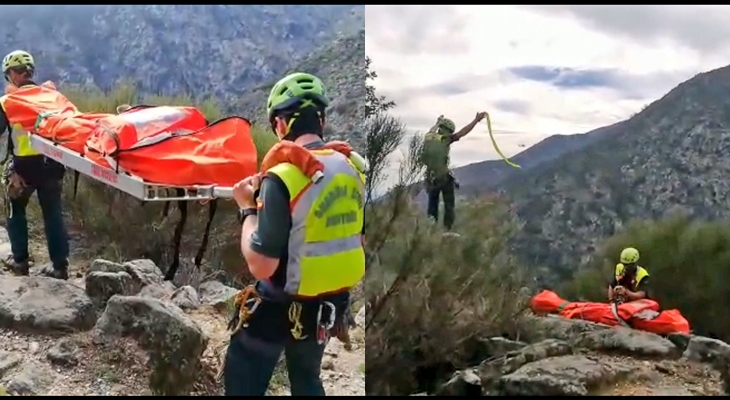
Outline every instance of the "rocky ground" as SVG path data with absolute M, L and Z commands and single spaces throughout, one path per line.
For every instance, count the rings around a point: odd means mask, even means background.
M 551 316 L 536 318 L 529 323 L 534 324 L 530 334 L 517 342 L 499 337 L 482 340 L 480 352 L 488 355 L 481 364 L 455 373 L 434 395 L 453 395 L 562 396 L 572 395 L 633 396 L 725 396 L 725 385 L 730 357 L 730 345 L 718 340 L 697 336 L 677 334 L 666 337 L 622 327 L 615 328 L 583 321 L 569 320 Z
M 136 260 L 120 264 L 99 259 L 90 263 L 72 262 L 73 278 L 66 282 L 38 276 L 18 277 L 0 273 L 0 395 L 43 395 L 66 396 L 175 394 L 221 395 L 221 386 L 215 379 L 227 337 L 226 328 L 230 301 L 236 290 L 216 281 L 195 282 L 194 286 L 163 282 L 161 270 L 149 260 Z M 356 317 L 357 327 L 351 331 L 352 349 L 346 350 L 336 338 L 328 343 L 322 374 L 327 395 L 365 395 L 363 312 Z M 289 395 L 283 364 L 272 380 L 270 395 Z M 9 246 L 3 229 L 0 233 L 0 256 L 8 253 Z M 41 264 L 40 249 L 34 253 Z

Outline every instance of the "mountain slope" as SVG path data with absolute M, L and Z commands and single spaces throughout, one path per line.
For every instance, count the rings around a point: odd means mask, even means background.
M 365 30 L 360 30 L 356 33 L 338 37 L 304 59 L 295 67 L 286 72 L 308 72 L 321 78 L 326 85 L 331 103 L 327 114 L 328 134 L 327 140 L 347 138 L 356 147 L 362 146 L 364 138 L 359 127 L 364 118 L 365 76 Z M 265 104 L 269 92 L 278 79 L 276 78 L 243 95 L 235 107 L 258 121 L 266 121 Z
M 698 75 L 679 86 L 632 118 L 619 125 L 617 133 L 606 136 L 577 152 L 560 158 L 529 174 L 521 174 L 515 179 L 504 183 L 504 190 L 514 203 L 517 212 L 525 224 L 515 244 L 518 252 L 530 263 L 547 267 L 553 280 L 570 275 L 583 262 L 589 260 L 599 240 L 612 234 L 631 218 L 656 218 L 678 206 L 701 218 L 730 217 L 730 207 L 726 199 L 730 196 L 730 157 L 730 102 L 727 95 L 730 91 L 730 66 Z
M 52 79 L 60 83 L 82 83 L 106 89 L 121 78 L 132 78 L 143 92 L 170 94 L 185 92 L 197 95 L 213 95 L 226 103 L 256 85 L 280 74 L 301 58 L 329 42 L 339 32 L 352 32 L 363 27 L 364 6 L 350 5 L 317 6 L 309 5 L 62 5 L 53 6 L 33 5 L 13 6 L 0 6 L 0 43 L 6 51 L 22 48 L 32 52 L 36 58 L 39 75 L 44 79 Z
M 522 167 L 518 170 L 510 167 L 502 160 L 491 160 L 474 163 L 454 169 L 455 174 L 460 183 L 460 194 L 467 195 L 480 194 L 497 188 L 504 182 L 513 178 L 518 174 L 525 174 L 542 165 L 564 155 L 577 151 L 605 136 L 620 131 L 621 122 L 613 125 L 597 129 L 583 134 L 563 135 L 553 135 L 543 140 L 512 157 L 512 161 Z

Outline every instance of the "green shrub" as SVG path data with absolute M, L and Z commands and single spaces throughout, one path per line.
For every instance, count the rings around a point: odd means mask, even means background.
M 665 218 L 655 221 L 635 221 L 629 224 L 619 233 L 606 241 L 597 254 L 596 261 L 578 274 L 573 281 L 565 285 L 560 294 L 570 299 L 584 299 L 605 301 L 607 282 L 611 277 L 619 255 L 622 249 L 629 246 L 636 247 L 641 253 L 640 265 L 647 269 L 650 274 L 651 295 L 661 304 L 663 309 L 679 309 L 689 321 L 694 333 L 713 336 L 730 341 L 730 315 L 724 305 L 730 303 L 730 291 L 726 285 L 730 280 L 730 228 L 725 221 L 704 221 L 692 220 L 687 214 L 675 213 Z
M 507 240 L 518 226 L 509 215 L 507 204 L 495 199 L 480 199 L 460 206 L 459 212 L 464 216 L 459 223 L 460 237 L 445 236 L 442 230 L 402 197 L 388 200 L 378 206 L 389 210 L 370 214 L 374 220 L 371 229 L 382 229 L 383 225 L 392 224 L 396 227 L 377 252 L 377 261 L 369 263 L 366 281 L 366 292 L 370 305 L 366 335 L 367 393 L 371 395 L 405 395 L 418 391 L 433 389 L 434 378 L 476 362 L 475 344 L 480 338 L 504 335 L 515 337 L 518 329 L 516 321 L 526 305 L 519 296 L 522 280 L 521 272 L 508 252 Z M 401 210 L 396 216 L 391 211 L 397 208 Z

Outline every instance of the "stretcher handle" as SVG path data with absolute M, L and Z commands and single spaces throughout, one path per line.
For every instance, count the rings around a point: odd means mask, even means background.
M 213 197 L 216 198 L 226 198 L 228 199 L 233 198 L 233 188 L 231 187 L 214 187 L 213 190 Z

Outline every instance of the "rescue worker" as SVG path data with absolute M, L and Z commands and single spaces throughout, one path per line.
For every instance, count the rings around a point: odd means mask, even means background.
M 624 249 L 620 255 L 620 263 L 616 265 L 613 277 L 608 287 L 608 301 L 612 302 L 617 300 L 630 301 L 649 298 L 649 274 L 645 269 L 637 264 L 639 260 L 639 251 L 632 247 Z
M 444 209 L 443 223 L 447 231 L 451 231 L 455 218 L 455 189 L 458 188 L 458 183 L 449 168 L 449 160 L 450 146 L 471 132 L 477 124 L 486 117 L 487 112 L 478 112 L 473 120 L 456 133 L 455 125 L 453 121 L 442 116 L 438 118 L 436 125 L 426 134 L 424 144 L 423 162 L 426 167 L 426 173 L 425 186 L 428 197 L 428 204 L 427 213 L 434 221 L 438 222 L 439 200 L 443 195 Z
M 241 248 L 251 273 L 257 280 L 252 290 L 257 299 L 248 301 L 246 325 L 232 336 L 226 357 L 224 371 L 225 394 L 229 396 L 261 396 L 265 394 L 281 352 L 285 355 L 292 396 L 325 396 L 320 374 L 320 366 L 326 344 L 331 333 L 336 336 L 348 328 L 346 318 L 350 289 L 362 279 L 365 269 L 365 258 L 361 235 L 364 229 L 364 173 L 344 154 L 330 150 L 321 150 L 324 146 L 325 109 L 329 103 L 320 78 L 304 73 L 293 73 L 276 83 L 270 93 L 267 104 L 269 121 L 278 138 L 302 147 L 324 165 L 324 176 L 314 184 L 299 168 L 290 163 L 279 164 L 260 175 L 245 179 L 234 186 L 234 197 L 240 209 L 239 218 L 242 224 Z
M 29 275 L 28 224 L 26 210 L 31 195 L 36 191 L 42 212 L 49 255 L 52 263 L 52 268 L 47 268 L 41 273 L 59 279 L 68 279 L 68 262 L 69 248 L 68 237 L 62 213 L 62 183 L 65 170 L 64 166 L 44 156 L 32 147 L 28 135 L 15 120 L 13 113 L 14 96 L 6 94 L 0 98 L 0 134 L 9 132 L 7 153 L 9 158 L 3 173 L 6 200 L 9 204 L 9 215 L 7 221 L 7 229 L 11 246 L 12 256 L 3 261 L 10 270 L 19 275 Z M 2 69 L 7 83 L 16 87 L 20 91 L 30 86 L 37 86 L 33 79 L 35 71 L 34 58 L 27 51 L 17 50 L 6 55 L 2 61 Z

